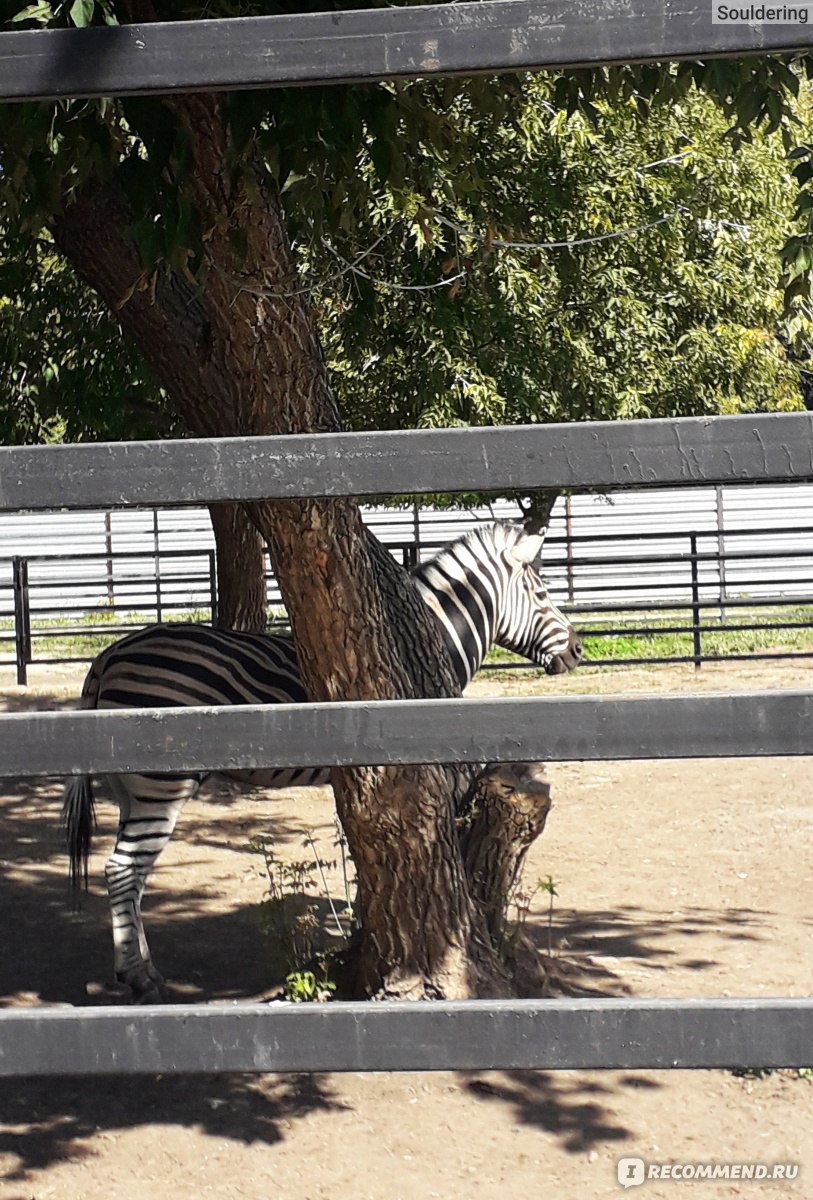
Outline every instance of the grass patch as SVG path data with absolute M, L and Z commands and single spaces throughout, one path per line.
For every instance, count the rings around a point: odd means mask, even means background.
M 701 617 L 700 647 L 703 656 L 748 655 L 763 652 L 786 650 L 795 651 L 813 651 L 813 610 L 806 608 L 789 610 L 738 610 L 725 622 L 713 617 Z M 645 625 L 654 632 L 639 634 L 631 631 L 612 635 L 584 637 L 586 657 L 594 661 L 631 658 L 692 657 L 695 653 L 693 632 L 687 620 L 664 615 L 656 620 L 646 620 Z M 765 626 L 773 622 L 790 623 L 801 627 L 776 629 Z M 676 625 L 685 625 L 685 631 L 674 632 Z M 754 625 L 758 628 L 738 629 L 739 625 Z M 657 626 L 665 627 L 669 632 L 657 632 Z
M 793 608 L 744 610 L 731 611 L 727 623 L 711 617 L 703 617 L 703 625 L 713 627 L 701 633 L 702 656 L 746 655 L 784 651 L 813 652 L 813 606 Z M 669 658 L 691 658 L 694 653 L 693 635 L 684 611 L 652 617 L 641 613 L 614 614 L 621 631 L 611 635 L 582 635 L 586 655 L 582 670 L 599 661 L 620 662 L 626 659 Z M 101 610 L 91 613 L 32 621 L 33 663 L 47 659 L 92 659 L 109 645 L 127 634 L 155 620 L 154 611 L 121 613 Z M 484 668 L 520 666 L 524 660 L 498 647 L 490 650 Z M 210 616 L 208 608 L 172 615 L 172 620 L 208 623 Z M 607 622 L 593 614 L 586 614 L 583 620 L 576 619 L 576 629 L 603 628 Z M 270 609 L 267 617 L 275 630 L 283 628 L 286 619 L 284 609 Z M 14 644 L 8 640 L 0 649 L 0 661 L 14 662 Z M 801 627 L 792 629 L 767 629 L 761 622 L 789 622 Z M 0 620 L 0 632 L 13 633 L 13 620 Z M 744 630 L 726 627 L 752 624 L 760 627 Z M 653 631 L 642 634 L 634 631 L 642 625 Z M 676 626 L 683 626 L 679 632 L 673 631 Z
M 701 651 L 703 657 L 742 655 L 776 652 L 813 652 L 813 608 L 806 606 L 793 609 L 734 610 L 726 623 L 712 617 L 702 616 Z M 644 614 L 614 614 L 619 626 L 630 625 L 616 633 L 601 635 L 581 634 L 585 649 L 585 659 L 580 670 L 589 669 L 591 663 L 653 658 L 692 658 L 694 654 L 693 632 L 683 611 L 651 618 Z M 493 648 L 486 659 L 485 667 L 521 664 L 523 660 L 500 648 Z M 605 627 L 607 623 L 591 614 L 582 621 L 574 621 L 577 630 Z M 795 623 L 801 628 L 783 629 L 766 628 L 763 623 Z M 727 625 L 759 625 L 754 629 L 727 628 Z M 642 626 L 653 632 L 635 633 L 636 628 Z M 676 626 L 683 626 L 680 631 L 674 632 Z

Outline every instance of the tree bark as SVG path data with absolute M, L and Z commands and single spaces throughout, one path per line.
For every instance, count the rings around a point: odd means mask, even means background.
M 215 541 L 215 558 L 217 605 L 214 623 L 219 628 L 249 632 L 263 632 L 267 624 L 267 591 L 265 577 L 265 562 L 263 544 L 255 526 L 249 520 L 242 505 L 221 503 L 208 505 Z
M 516 497 L 523 515 L 524 519 L 539 522 L 545 529 L 549 524 L 551 515 L 556 502 L 561 494 L 561 489 L 537 489 L 526 498 Z M 523 502 L 527 498 L 527 502 Z
M 505 928 L 506 908 L 519 877 L 530 846 L 542 834 L 551 806 L 550 788 L 540 763 L 495 764 L 476 780 L 470 800 L 470 813 L 461 820 L 461 840 L 465 866 L 473 897 L 483 908 L 491 938 L 498 946 L 502 944 Z
M 193 95 L 166 100 L 167 117 L 182 126 L 194 160 L 187 191 L 201 218 L 209 262 L 205 274 L 197 281 L 163 267 L 147 278 L 128 232 L 136 215 L 115 180 L 91 180 L 53 222 L 54 240 L 78 272 L 109 304 L 173 400 L 188 431 L 195 436 L 236 436 L 337 430 L 338 415 L 312 315 L 296 285 L 295 265 L 277 197 L 259 172 L 248 181 L 230 167 L 225 96 Z M 364 995 L 455 998 L 508 994 L 509 981 L 495 951 L 486 916 L 468 886 L 455 818 L 476 773 L 469 767 L 403 767 L 335 770 L 333 779 L 338 810 L 358 873 L 361 932 L 355 991 Z M 459 690 L 439 629 L 405 573 L 364 529 L 357 504 L 348 498 L 256 503 L 246 509 L 268 547 L 293 628 L 304 684 L 313 701 L 368 700 L 457 695 Z M 233 251 L 235 231 L 245 249 L 238 262 Z

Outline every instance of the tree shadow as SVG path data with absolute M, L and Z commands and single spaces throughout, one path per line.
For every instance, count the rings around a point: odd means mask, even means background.
M 31 1172 L 41 1171 L 58 1162 L 90 1160 L 96 1155 L 87 1140 L 111 1135 L 141 1125 L 159 1125 L 198 1130 L 211 1137 L 247 1144 L 261 1142 L 271 1146 L 281 1140 L 290 1121 L 315 1112 L 345 1111 L 349 1106 L 337 1097 L 328 1077 L 311 1075 L 268 1076 L 236 1075 L 151 1076 L 85 1079 L 69 1077 L 29 1081 L 0 1080 L 0 1157 L 7 1156 L 17 1164 L 4 1176 L 7 1182 L 28 1180 Z
M 62 781 L 41 779 L 5 780 L 0 795 L 0 927 L 4 950 L 0 963 L 0 1004 L 88 1004 L 88 980 L 98 992 L 111 977 L 111 933 L 103 879 L 93 877 L 90 891 L 81 895 L 79 911 L 73 911 L 67 879 L 67 860 L 59 818 Z M 202 885 L 181 889 L 174 885 L 178 864 L 169 863 L 165 872 L 159 869 L 151 882 L 143 905 L 154 958 L 178 984 L 170 987 L 170 999 L 231 999 L 262 995 L 286 974 L 286 965 L 274 960 L 273 950 L 260 933 L 257 903 L 241 903 L 238 894 L 226 912 L 211 912 L 213 893 Z M 196 826 L 192 819 L 179 829 L 176 837 L 204 852 L 223 847 L 248 851 L 249 835 L 260 825 L 277 846 L 290 845 L 302 839 L 302 830 L 271 803 L 259 803 L 256 820 L 246 821 L 245 811 L 215 810 L 217 816 Z M 112 846 L 117 812 L 112 804 L 99 804 L 100 826 L 95 840 L 103 855 Z M 314 900 L 320 925 L 327 915 L 328 901 Z M 262 873 L 262 859 L 255 854 L 258 872 Z
M 557 1137 L 564 1149 L 571 1153 L 583 1153 L 596 1144 L 626 1141 L 634 1136 L 634 1132 L 612 1119 L 609 1105 L 622 1088 L 638 1086 L 638 1081 L 632 1077 L 624 1077 L 610 1084 L 604 1076 L 600 1081 L 573 1072 L 513 1071 L 514 1072 L 465 1075 L 462 1080 L 469 1093 L 487 1101 L 511 1105 L 515 1122 Z M 655 1089 L 661 1086 L 652 1080 L 647 1085 Z
M 0 1156 L 15 1164 L 3 1177 L 6 1184 L 20 1183 L 57 1162 L 92 1160 L 96 1153 L 92 1142 L 144 1124 L 201 1130 L 205 1135 L 245 1143 L 260 1142 L 270 1145 L 280 1141 L 293 1120 L 318 1111 L 337 1112 L 346 1108 L 328 1077 L 233 1074 L 159 1077 L 0 1079 Z M 8 780 L 0 791 L 0 938 L 0 1006 L 82 1006 L 110 1000 L 103 993 L 93 1001 L 86 981 L 107 980 L 111 974 L 110 929 L 106 895 L 97 884 L 84 898 L 79 913 L 71 912 L 59 822 L 61 781 L 46 779 Z M 257 904 L 236 901 L 227 911 L 211 911 L 212 894 L 202 886 L 172 891 L 173 870 L 151 890 L 147 907 L 151 942 L 157 959 L 169 966 L 169 1001 L 259 999 L 285 975 L 287 967 L 260 932 Z M 228 812 L 189 835 L 202 846 L 230 845 L 245 835 L 239 812 L 230 822 Z M 278 843 L 301 836 L 301 830 L 281 815 L 265 827 Z M 116 818 L 113 805 L 105 805 L 100 839 L 111 839 Z M 327 901 L 306 897 L 317 909 L 317 922 L 325 924 Z M 270 806 L 259 806 L 264 819 Z
M 533 915 L 522 924 L 523 931 L 540 953 L 548 958 L 554 983 L 559 982 L 559 990 L 569 994 L 606 995 L 630 994 L 632 989 L 625 977 L 624 967 L 637 962 L 653 972 L 679 971 L 700 972 L 719 968 L 721 958 L 695 955 L 690 949 L 692 939 L 712 935 L 715 942 L 765 942 L 770 940 L 770 911 L 734 907 L 721 909 L 689 906 L 678 919 L 629 905 L 621 905 L 612 909 L 584 910 L 555 918 L 549 926 L 547 917 Z M 685 944 L 688 952 L 675 948 L 676 941 Z

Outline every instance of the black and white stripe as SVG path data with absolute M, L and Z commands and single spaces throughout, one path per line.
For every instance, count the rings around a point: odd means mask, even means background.
M 499 523 L 478 529 L 444 549 L 436 558 L 417 567 L 412 575 L 425 600 L 441 624 L 461 685 L 465 686 L 480 668 L 490 647 L 496 644 L 531 659 L 553 674 L 573 669 L 582 651 L 570 623 L 550 599 L 545 584 L 534 567 L 542 548 L 544 534 L 533 534 L 519 526 Z
M 476 529 L 415 569 L 413 580 L 443 631 L 461 686 L 468 684 L 494 643 L 532 659 L 554 675 L 574 668 L 582 651 L 571 625 L 553 603 L 534 565 L 542 546 L 542 535 L 514 525 L 499 523 Z M 291 703 L 306 702 L 292 638 L 282 635 L 257 635 L 212 629 L 205 625 L 155 625 L 126 637 L 103 652 L 92 664 L 83 688 L 81 707 L 104 708 Z M 137 1001 L 159 997 L 161 979 L 151 962 L 141 915 L 141 899 L 154 862 L 169 840 L 184 804 L 195 794 L 204 776 L 195 774 L 130 774 L 107 777 L 121 813 L 115 848 L 105 867 L 112 921 L 116 977 Z M 74 884 L 86 873 L 92 825 L 93 796 L 90 777 L 73 777 L 66 785 L 63 808 Z M 329 783 L 329 770 L 293 768 L 227 772 L 226 777 L 248 785 L 275 788 Z

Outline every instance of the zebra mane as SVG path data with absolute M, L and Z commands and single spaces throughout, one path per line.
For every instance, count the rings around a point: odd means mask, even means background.
M 478 544 L 485 547 L 494 556 L 505 550 L 510 551 L 525 534 L 524 526 L 520 522 L 497 521 L 492 523 L 478 525 L 465 534 L 443 547 L 431 558 L 424 561 L 413 569 L 413 574 L 417 574 L 431 566 L 442 566 L 445 559 L 455 556 L 460 547 Z

